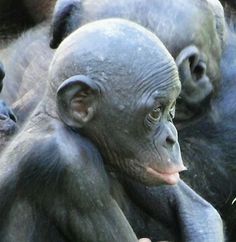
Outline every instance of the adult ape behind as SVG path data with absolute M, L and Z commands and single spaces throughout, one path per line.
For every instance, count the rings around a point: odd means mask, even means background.
M 103 242 L 138 241 L 136 234 L 143 233 L 147 237 L 158 239 L 158 235 L 151 225 L 157 219 L 158 210 L 153 211 L 153 216 L 139 216 L 146 214 L 141 208 L 135 207 L 127 195 L 118 197 L 122 190 L 116 188 L 121 187 L 113 172 L 146 185 L 175 184 L 179 181 L 179 171 L 184 170 L 177 138 L 177 133 L 172 121 L 176 99 L 180 91 L 180 83 L 176 66 L 173 59 L 157 37 L 139 25 L 124 20 L 112 19 L 89 24 L 81 28 L 66 39 L 57 50 L 51 64 L 46 94 L 27 124 L 2 155 L 0 163 L 0 237 L 2 242 L 17 241 L 61 241 L 96 241 Z M 171 195 L 165 194 L 157 199 L 157 203 L 163 202 L 162 211 L 167 211 L 168 219 L 173 225 L 173 229 L 177 229 L 176 239 L 183 241 L 223 241 L 221 218 L 214 209 L 180 181 L 175 187 Z M 182 205 L 181 200 L 186 201 L 186 206 Z
M 55 8 L 52 26 L 52 34 L 51 47 L 55 48 L 66 35 L 78 27 L 88 22 L 103 18 L 115 17 L 119 17 L 128 19 L 138 23 L 157 34 L 175 59 L 179 69 L 182 85 L 181 94 L 177 104 L 176 120 L 181 121 L 181 124 L 188 123 L 195 120 L 209 109 L 209 101 L 212 94 L 217 92 L 220 75 L 219 66 L 222 48 L 224 41 L 224 16 L 222 8 L 214 12 L 212 6 L 208 1 L 196 0 L 192 1 L 178 0 L 177 1 L 171 0 L 164 1 L 158 0 L 127 0 L 129 1 L 121 0 L 116 1 L 104 0 L 97 1 L 89 0 L 79 1 L 81 0 L 58 0 Z M 76 14 L 72 10 L 76 8 L 79 10 Z M 173 40 L 178 39 L 178 41 Z

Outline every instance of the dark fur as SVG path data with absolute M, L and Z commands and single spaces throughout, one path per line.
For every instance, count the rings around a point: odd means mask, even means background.
M 19 34 L 28 29 L 46 20 L 50 19 L 56 0 L 16 0 L 0 0 L 0 19 L 1 23 L 0 32 L 1 33 L 0 42 L 1 46 L 3 46 L 10 42 L 14 39 L 18 37 Z

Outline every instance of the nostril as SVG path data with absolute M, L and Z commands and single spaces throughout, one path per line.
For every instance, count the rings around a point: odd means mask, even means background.
M 12 113 L 10 113 L 9 116 L 9 118 L 15 122 L 17 122 L 17 120 L 16 116 Z
M 175 137 L 169 135 L 168 137 L 167 135 L 166 142 L 167 144 L 173 146 L 176 142 L 176 141 Z
M 161 141 L 163 146 L 167 149 L 172 149 L 175 144 L 178 144 L 178 138 L 177 131 L 175 127 L 172 122 L 167 121 L 169 122 L 165 122 L 163 126 L 162 125 L 163 130 L 161 134 L 162 134 Z

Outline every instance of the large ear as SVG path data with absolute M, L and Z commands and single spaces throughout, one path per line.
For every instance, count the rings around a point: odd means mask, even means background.
M 179 54 L 176 59 L 176 63 L 178 67 L 181 82 L 182 86 L 182 90 L 180 95 L 183 100 L 187 105 L 194 106 L 201 106 L 202 102 L 206 100 L 213 91 L 213 86 L 210 80 L 206 74 L 206 63 L 200 59 L 199 51 L 196 46 L 191 45 L 183 49 Z
M 81 0 L 58 0 L 55 7 L 52 20 L 51 27 L 51 34 L 50 47 L 54 49 L 57 48 L 64 38 L 74 31 L 74 30 L 78 28 L 80 24 L 81 4 Z
M 77 75 L 70 78 L 64 81 L 59 87 L 57 91 L 57 106 L 60 117 L 64 123 L 71 127 L 76 128 L 81 128 L 93 118 L 96 107 L 97 101 L 97 97 L 99 93 L 99 89 L 97 85 L 89 78 L 85 76 L 81 75 Z

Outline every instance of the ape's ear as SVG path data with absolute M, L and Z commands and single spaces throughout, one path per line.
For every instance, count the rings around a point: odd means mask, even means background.
M 92 119 L 96 108 L 97 101 L 97 97 L 99 93 L 99 89 L 97 85 L 89 78 L 85 76 L 81 75 L 77 75 L 70 78 L 64 81 L 60 86 L 57 91 L 57 106 L 60 118 L 62 119 L 64 123 L 71 127 L 76 128 L 81 128 Z
M 181 97 L 188 105 L 193 106 L 199 106 L 213 91 L 213 87 L 211 82 L 206 74 L 206 64 L 200 57 L 198 48 L 192 45 L 184 48 L 179 54 L 176 59 L 176 63 L 178 67 L 181 82 L 182 86 Z
M 58 0 L 55 7 L 53 15 L 53 17 L 51 25 L 51 34 L 50 47 L 54 49 L 58 47 L 65 37 L 66 37 L 76 29 L 78 28 L 80 24 L 81 4 L 81 0 Z

